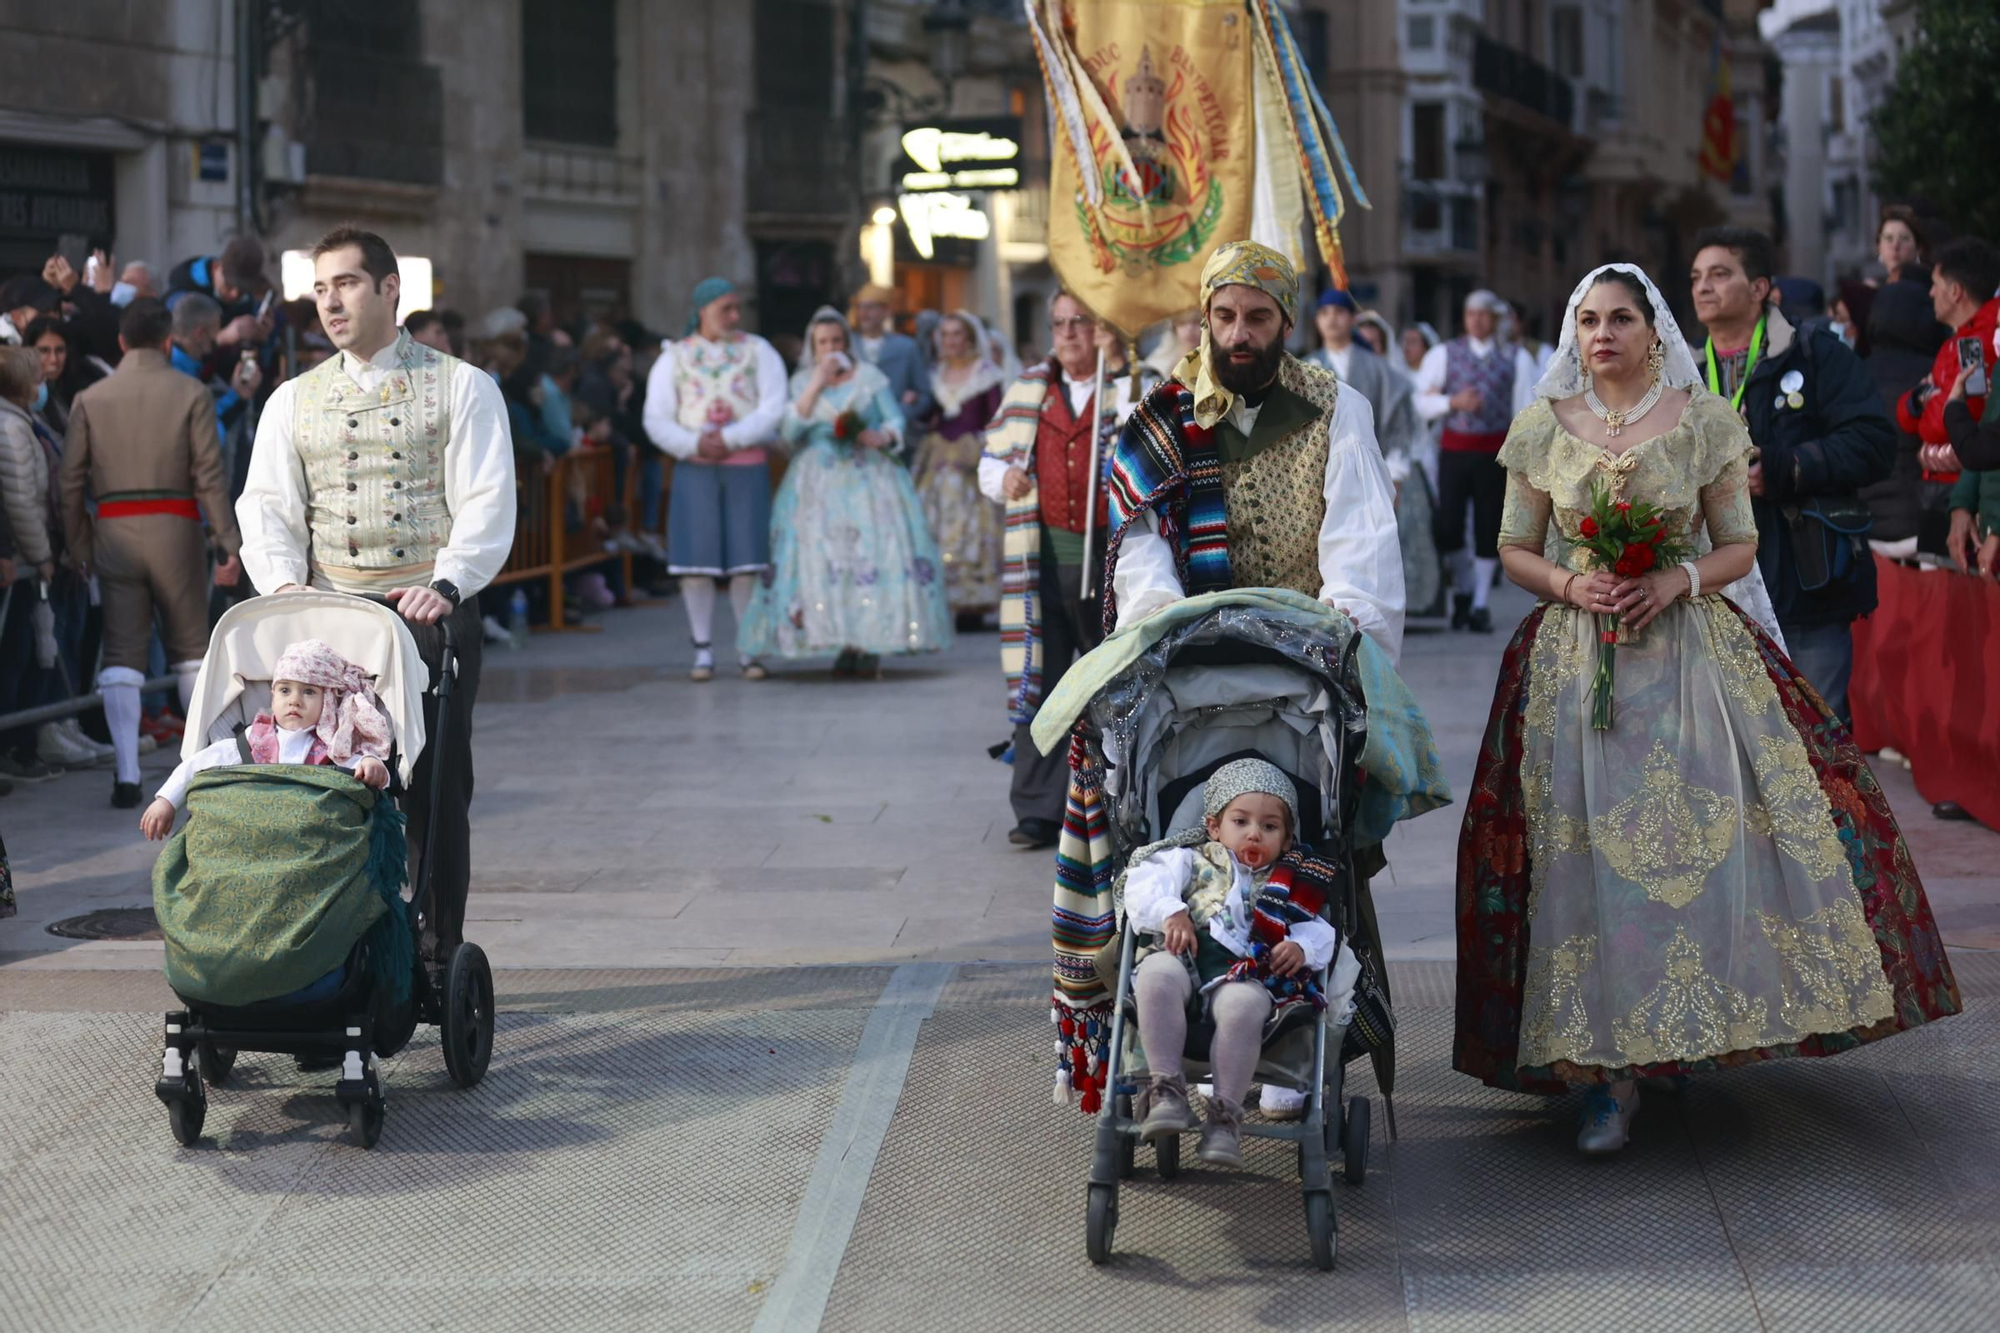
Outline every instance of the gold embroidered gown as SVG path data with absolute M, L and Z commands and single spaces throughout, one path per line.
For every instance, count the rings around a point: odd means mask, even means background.
M 1546 602 L 1525 621 L 1506 658 L 1461 839 L 1458 898 L 1460 976 L 1455 1066 L 1494 1085 L 1542 1091 L 1636 1074 L 1673 1074 L 1789 1054 L 1824 1055 L 1957 1011 L 1959 998 L 1922 889 L 1883 796 L 1846 733 L 1775 645 L 1734 605 L 1715 593 L 1671 605 L 1617 654 L 1613 728 L 1595 732 L 1589 719 L 1598 630 L 1591 615 Z M 1747 489 L 1748 436 L 1724 400 L 1697 388 L 1679 424 L 1615 456 L 1568 433 L 1543 399 L 1517 417 L 1499 459 L 1510 471 L 1501 543 L 1544 552 L 1550 526 L 1573 537 L 1597 486 L 1665 508 L 1669 525 L 1690 536 L 1704 523 L 1715 546 L 1757 540 Z M 1547 547 L 1566 568 L 1582 569 L 1584 556 L 1558 540 Z

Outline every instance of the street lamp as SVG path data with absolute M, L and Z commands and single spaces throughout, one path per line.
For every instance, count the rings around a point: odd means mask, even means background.
M 951 107 L 953 85 L 964 64 L 972 18 L 963 9 L 963 0 L 936 0 L 922 18 L 922 27 L 930 45 L 932 69 L 942 88 L 943 111 L 948 115 Z

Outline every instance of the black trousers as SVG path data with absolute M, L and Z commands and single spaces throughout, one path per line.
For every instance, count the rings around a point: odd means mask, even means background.
M 1080 598 L 1081 566 L 1056 564 L 1045 544 L 1040 569 L 1043 697 L 1052 691 L 1073 662 L 1102 641 L 1102 605 L 1096 596 L 1086 602 Z M 1028 724 L 1016 724 L 1013 739 L 1014 755 L 1010 799 L 1017 822 L 1034 817 L 1060 823 L 1064 816 L 1068 781 L 1068 745 L 1058 745 L 1053 754 L 1044 756 L 1037 751 Z
M 1475 556 L 1488 559 L 1497 558 L 1497 542 L 1504 508 L 1507 473 L 1494 454 L 1449 449 L 1439 453 L 1439 505 L 1433 522 L 1437 549 L 1445 556 L 1463 549 L 1466 505 L 1472 506 Z
M 478 597 L 467 597 L 449 618 L 457 664 L 448 718 L 440 721 L 436 690 L 443 652 L 442 626 L 408 624 L 430 676 L 423 703 L 427 744 L 414 769 L 411 787 L 404 797 L 412 886 L 422 883 L 424 850 L 433 819 L 437 824 L 429 904 L 422 946 L 433 958 L 462 940 L 470 873 L 469 807 L 474 787 L 472 755 L 472 715 L 480 680 L 483 640 Z M 436 807 L 431 800 L 433 772 L 440 776 Z

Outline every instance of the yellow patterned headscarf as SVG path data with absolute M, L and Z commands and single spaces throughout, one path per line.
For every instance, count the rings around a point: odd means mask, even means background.
M 1211 344 L 1206 312 L 1214 293 L 1226 285 L 1245 285 L 1264 292 L 1276 301 L 1288 325 L 1296 322 L 1299 283 L 1296 272 L 1287 257 L 1266 246 L 1248 240 L 1226 243 L 1215 250 L 1206 262 L 1199 281 L 1203 316 L 1201 342 L 1176 365 L 1173 379 L 1193 390 L 1197 423 L 1209 430 L 1231 410 L 1235 397 L 1214 377 L 1210 351 Z

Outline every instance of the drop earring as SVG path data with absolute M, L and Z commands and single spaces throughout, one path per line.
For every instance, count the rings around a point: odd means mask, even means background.
M 1656 380 L 1661 375 L 1664 363 L 1664 348 L 1662 342 L 1656 341 L 1649 350 L 1647 358 L 1647 365 L 1652 377 Z

